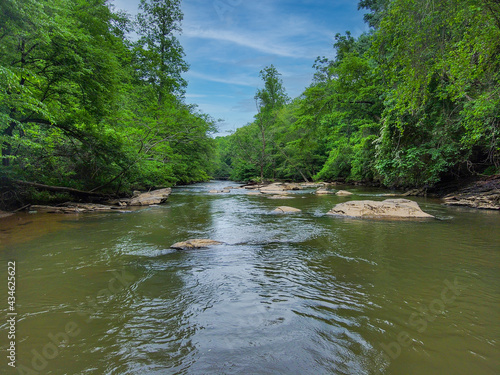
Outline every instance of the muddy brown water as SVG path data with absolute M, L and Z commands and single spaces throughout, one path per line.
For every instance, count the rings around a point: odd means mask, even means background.
M 439 220 L 393 221 L 341 219 L 324 215 L 337 203 L 355 199 L 383 200 L 385 191 L 353 187 L 341 187 L 356 193 L 351 197 L 315 196 L 312 190 L 294 192 L 294 199 L 276 200 L 246 194 L 246 190 L 234 190 L 229 194 L 211 194 L 207 191 L 237 184 L 225 181 L 176 188 L 165 205 L 135 211 L 72 215 L 22 214 L 0 221 L 0 272 L 1 288 L 0 369 L 13 374 L 4 351 L 9 348 L 8 332 L 7 267 L 9 260 L 16 263 L 16 323 L 15 340 L 17 373 L 64 374 L 465 374 L 500 374 L 500 212 L 444 207 L 439 201 L 414 198 L 425 211 L 436 216 Z M 169 249 L 170 244 L 191 238 L 211 238 L 228 244 L 199 250 L 177 251 Z M 300 214 L 278 215 L 270 212 L 281 204 L 302 209 Z

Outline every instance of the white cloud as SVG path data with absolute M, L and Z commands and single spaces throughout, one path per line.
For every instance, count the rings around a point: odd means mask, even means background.
M 223 30 L 192 28 L 185 28 L 183 35 L 187 37 L 195 38 L 208 39 L 232 43 L 264 53 L 272 55 L 276 55 L 284 57 L 306 58 L 310 58 L 311 56 L 308 50 L 298 45 L 289 45 L 270 40 L 270 38 L 255 33 L 251 35 L 248 32 L 244 34 L 241 32 L 234 30 Z
M 191 70 L 186 73 L 185 77 L 189 80 L 190 77 L 209 81 L 227 84 L 254 87 L 256 87 L 258 84 L 255 77 L 244 76 L 244 75 L 233 76 L 229 78 L 225 78 L 207 74 L 202 73 Z

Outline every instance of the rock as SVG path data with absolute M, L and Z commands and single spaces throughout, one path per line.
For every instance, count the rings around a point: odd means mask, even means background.
M 330 210 L 327 214 L 347 217 L 370 218 L 433 218 L 435 217 L 422 211 L 417 203 L 406 199 L 388 199 L 383 201 L 373 201 L 367 200 L 351 201 L 338 204 Z
M 284 191 L 285 190 L 292 190 L 294 191 L 299 190 L 303 190 L 303 189 L 301 185 L 296 183 L 290 183 L 283 186 Z
M 444 204 L 452 206 L 465 206 L 473 208 L 483 209 L 487 209 L 500 210 L 500 190 L 494 190 L 492 191 L 467 195 L 468 194 L 448 196 L 444 198 Z
M 420 188 L 422 189 L 413 189 L 406 192 L 401 195 L 402 196 L 425 196 L 426 194 L 426 189 L 424 188 Z
M 215 194 L 226 193 L 230 193 L 230 190 L 210 190 L 209 193 Z
M 303 211 L 301 210 L 296 208 L 285 206 L 279 206 L 281 207 L 277 207 L 273 212 L 278 213 L 295 213 Z
M 278 194 L 280 195 L 273 195 L 266 197 L 269 199 L 294 199 L 295 197 L 282 194 Z
M 10 212 L 0 211 L 0 219 L 8 217 L 13 215 L 14 214 Z
M 322 187 L 326 185 L 326 183 L 322 182 L 315 183 L 313 182 L 303 182 L 305 183 L 300 183 L 300 186 L 304 188 L 317 188 Z
M 235 188 L 232 186 L 227 186 L 229 187 L 224 187 L 223 190 L 230 190 Z
M 444 205 L 464 206 L 481 209 L 487 209 L 500 210 L 500 175 L 496 175 L 474 182 L 456 193 L 449 195 L 444 198 Z
M 261 193 L 265 194 L 278 195 L 282 194 L 285 191 L 283 190 L 263 190 L 265 189 L 261 190 L 260 189 Z
M 325 195 L 332 194 L 334 193 L 330 191 L 323 188 L 319 188 L 321 189 L 316 190 L 315 194 L 318 195 Z
M 259 191 L 251 191 L 246 194 L 248 195 L 261 195 L 263 194 Z
M 147 206 L 155 204 L 161 204 L 165 202 L 168 198 L 171 193 L 171 188 L 166 188 L 164 189 L 160 189 L 149 192 L 139 194 L 138 196 L 132 198 L 128 203 L 129 206 Z
M 189 249 L 195 249 L 204 248 L 215 245 L 221 245 L 225 243 L 208 239 L 191 239 L 186 241 L 176 243 L 170 246 L 171 248 L 176 249 L 186 250 Z
M 336 195 L 341 196 L 349 196 L 354 194 L 350 192 L 345 190 L 340 190 L 336 192 Z
M 241 187 L 245 189 L 254 190 L 259 189 L 265 186 L 266 185 L 258 184 L 248 184 L 250 185 L 245 185 Z
M 282 183 L 274 183 L 265 186 L 259 189 L 262 193 L 267 194 L 279 194 L 285 191 L 285 189 Z

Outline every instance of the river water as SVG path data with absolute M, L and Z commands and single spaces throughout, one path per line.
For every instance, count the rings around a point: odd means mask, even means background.
M 74 215 L 24 214 L 0 221 L 1 305 L 2 317 L 7 316 L 7 261 L 16 261 L 16 362 L 18 373 L 63 374 L 472 374 L 500 374 L 500 212 L 444 207 L 436 200 L 415 198 L 422 208 L 440 220 L 394 221 L 342 219 L 324 215 L 337 203 L 353 199 L 384 199 L 384 191 L 355 187 L 346 187 L 356 194 L 350 197 L 315 196 L 312 189 L 296 192 L 291 200 L 276 200 L 248 195 L 246 190 L 234 190 L 229 194 L 209 194 L 208 190 L 220 188 L 232 183 L 212 182 L 176 188 L 165 205 L 132 211 Z M 169 250 L 171 243 L 192 238 L 211 238 L 228 244 L 205 249 L 186 251 Z M 299 214 L 277 215 L 270 212 L 280 204 L 303 209 Z M 2 353 L 8 348 L 8 320 L 4 317 L 0 322 Z M 0 369 L 16 373 L 8 367 L 8 358 L 0 356 Z

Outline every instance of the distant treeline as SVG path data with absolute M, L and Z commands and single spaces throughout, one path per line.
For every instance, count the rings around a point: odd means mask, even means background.
M 217 164 L 214 174 L 218 177 L 228 177 L 234 180 L 260 180 L 264 179 L 369 181 L 391 186 L 429 187 L 437 183 L 473 175 L 498 173 L 500 164 L 500 2 L 496 0 L 361 0 L 358 7 L 366 10 L 365 19 L 371 30 L 355 39 L 350 33 L 335 36 L 334 48 L 336 53 L 335 59 L 318 58 L 314 66 L 316 70 L 313 82 L 300 96 L 292 100 L 287 98 L 279 73 L 273 65 L 260 72 L 265 86 L 255 96 L 259 111 L 252 123 L 239 129 L 229 136 L 217 138 Z

